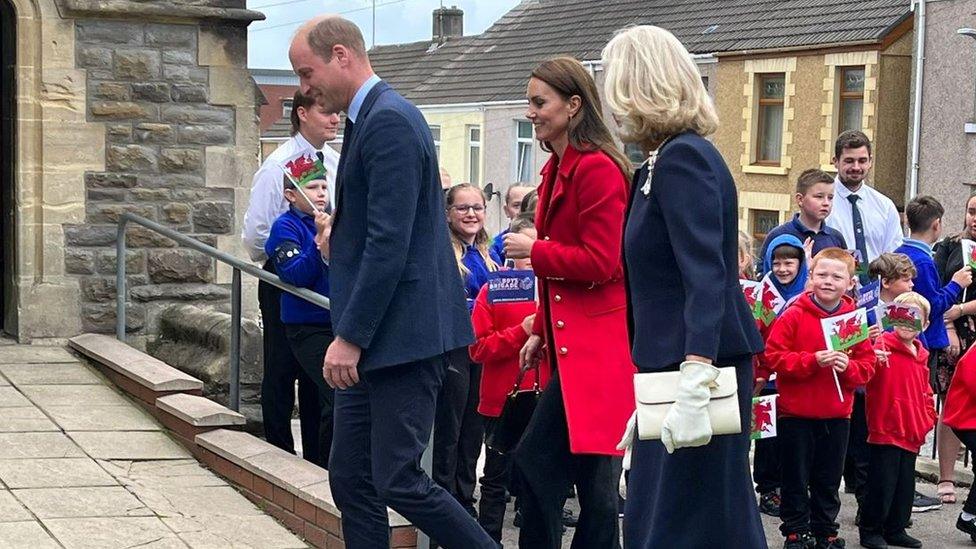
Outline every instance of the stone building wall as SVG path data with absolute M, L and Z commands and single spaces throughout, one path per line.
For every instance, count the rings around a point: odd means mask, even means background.
M 243 258 L 238 235 L 252 175 L 258 164 L 257 90 L 246 68 L 246 26 L 262 15 L 244 9 L 245 0 L 167 0 L 151 2 L 132 0 L 3 0 L 11 2 L 17 14 L 18 135 L 16 197 L 17 259 L 12 269 L 15 294 L 5 307 L 6 329 L 22 340 L 71 337 L 81 331 L 112 332 L 115 324 L 115 225 L 121 212 L 134 212 Z M 131 224 L 127 234 L 128 329 L 142 335 L 155 334 L 159 312 L 174 303 L 190 301 L 227 309 L 231 269 L 215 266 L 208 258 Z M 245 305 L 254 300 L 254 283 L 245 286 Z

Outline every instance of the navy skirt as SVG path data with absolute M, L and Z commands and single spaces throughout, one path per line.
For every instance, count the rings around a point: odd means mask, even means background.
M 623 528 L 625 549 L 655 549 L 667 547 L 694 549 L 721 548 L 766 549 L 767 545 L 751 480 L 748 457 L 750 444 L 749 429 L 751 422 L 752 356 L 724 362 L 718 366 L 734 365 L 736 369 L 743 433 L 713 437 L 709 444 L 701 447 L 679 449 L 669 455 L 659 440 L 635 441 L 628 481 L 628 490 Z

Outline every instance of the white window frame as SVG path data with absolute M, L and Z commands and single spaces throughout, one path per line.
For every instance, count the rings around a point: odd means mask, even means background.
M 281 100 L 282 112 L 282 118 L 290 118 L 293 108 L 293 98 L 286 98 Z
M 466 125 L 467 149 L 468 173 L 469 182 L 475 185 L 481 185 L 481 168 L 482 144 L 482 129 L 480 125 Z M 476 131 L 478 135 L 478 139 L 473 139 L 472 134 Z
M 513 161 L 514 173 L 514 181 L 521 183 L 533 184 L 531 172 L 534 165 L 535 143 L 535 139 L 531 136 L 527 138 L 520 137 L 519 130 L 521 124 L 527 124 L 531 129 L 531 122 L 524 120 L 515 120 L 514 130 L 515 134 L 514 163 Z M 527 153 L 525 159 L 520 159 L 520 151 L 523 145 L 527 145 Z M 528 164 L 527 180 L 522 181 L 523 169 Z
M 442 129 L 440 125 L 434 124 L 436 125 L 428 125 L 434 142 L 436 155 L 439 159 L 440 155 L 441 145 L 441 135 Z M 434 136 L 436 131 L 436 137 Z

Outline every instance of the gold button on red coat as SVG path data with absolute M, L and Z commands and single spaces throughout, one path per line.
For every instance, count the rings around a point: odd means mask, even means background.
M 560 320 L 556 322 L 556 327 L 559 328 L 564 328 L 565 324 L 563 321 Z
M 557 294 L 554 296 L 554 300 L 557 302 L 560 302 L 562 299 L 561 295 Z
M 567 355 L 568 353 L 568 349 L 565 347 L 561 347 L 559 350 L 560 354 L 563 355 Z

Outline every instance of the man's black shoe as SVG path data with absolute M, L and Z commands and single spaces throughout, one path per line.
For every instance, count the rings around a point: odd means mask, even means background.
M 922 547 L 922 542 L 902 531 L 903 532 L 884 536 L 885 540 L 889 546 L 910 548 L 917 549 Z
M 860 545 L 868 549 L 887 549 L 888 546 L 884 538 L 879 533 L 867 533 L 861 530 L 860 535 Z

